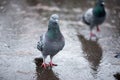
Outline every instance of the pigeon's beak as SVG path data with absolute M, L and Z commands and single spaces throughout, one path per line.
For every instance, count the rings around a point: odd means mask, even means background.
M 102 2 L 102 5 L 105 5 L 105 2 Z
M 58 19 L 54 20 L 58 23 L 59 20 Z

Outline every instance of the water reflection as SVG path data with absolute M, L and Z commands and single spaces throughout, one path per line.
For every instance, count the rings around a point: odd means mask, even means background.
M 120 80 L 120 73 L 117 73 L 113 75 L 116 79 L 116 80 Z
M 41 68 L 41 63 L 42 65 L 43 59 L 41 58 L 35 58 L 36 70 L 37 77 L 36 80 L 59 80 L 59 79 L 55 73 L 53 72 L 52 68 L 49 68 L 45 69 Z
M 79 40 L 80 40 L 82 44 L 82 48 L 86 56 L 85 56 L 87 60 L 88 58 L 89 63 L 90 61 L 91 68 L 95 71 L 97 71 L 98 66 L 99 66 L 102 55 L 102 49 L 98 43 L 97 42 L 97 41 L 88 40 L 83 37 L 85 36 L 79 35 L 78 34 Z

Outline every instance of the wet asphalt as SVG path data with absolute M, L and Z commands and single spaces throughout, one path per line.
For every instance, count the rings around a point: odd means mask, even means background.
M 89 30 L 88 26 L 84 24 L 81 20 L 82 15 L 88 8 L 93 6 L 95 2 L 95 0 L 90 0 L 92 1 L 86 0 L 55 0 L 51 1 L 45 0 L 0 0 L 0 80 L 120 80 L 120 57 L 114 57 L 118 55 L 116 54 L 120 52 L 120 2 L 117 0 L 105 0 L 105 5 L 107 13 L 107 18 L 105 22 L 100 26 L 101 32 L 96 32 L 95 28 L 93 31 L 97 34 L 97 38 L 95 38 L 89 39 Z M 66 43 L 64 49 L 57 54 L 54 58 L 53 61 L 59 65 L 52 68 L 50 68 L 50 67 L 45 70 L 40 66 L 42 62 L 42 57 L 41 53 L 37 50 L 36 45 L 39 39 L 39 36 L 43 33 L 47 31 L 48 20 L 50 15 L 54 13 L 56 13 L 60 15 L 60 28 L 65 38 Z M 49 62 L 49 56 L 46 61 Z

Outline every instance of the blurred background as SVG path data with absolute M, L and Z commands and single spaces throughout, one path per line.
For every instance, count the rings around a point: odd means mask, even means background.
M 81 19 L 82 16 L 87 9 L 93 7 L 95 4 L 96 0 L 0 0 L 0 80 L 120 80 L 120 57 L 116 55 L 120 54 L 120 1 L 118 0 L 105 0 L 105 8 L 107 13 L 107 17 L 105 22 L 101 25 L 100 26 L 101 32 L 97 33 L 94 29 L 93 31 L 97 34 L 98 38 L 97 40 L 89 40 L 89 27 L 82 22 Z M 39 36 L 47 31 L 47 28 L 50 15 L 55 13 L 59 14 L 60 18 L 60 22 L 59 23 L 61 31 L 63 34 L 65 38 L 66 43 L 64 49 L 60 52 L 54 57 L 53 61 L 58 64 L 58 66 L 51 69 L 49 68 L 45 70 L 40 67 L 41 63 L 42 63 L 41 52 L 40 52 L 36 49 L 36 45 L 39 40 Z M 46 60 L 49 61 L 49 58 Z

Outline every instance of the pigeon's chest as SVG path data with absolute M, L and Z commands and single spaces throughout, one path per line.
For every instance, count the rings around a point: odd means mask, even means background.
M 105 17 L 94 17 L 93 20 L 94 24 L 98 25 L 103 23 L 105 19 Z
M 57 50 L 60 50 L 61 49 L 63 44 L 62 45 L 62 41 L 58 42 L 53 42 L 51 43 L 51 47 Z
M 64 44 L 64 41 L 62 40 L 58 41 L 48 41 L 45 46 L 45 48 L 49 51 L 54 51 L 58 52 L 59 51 L 63 48 Z

